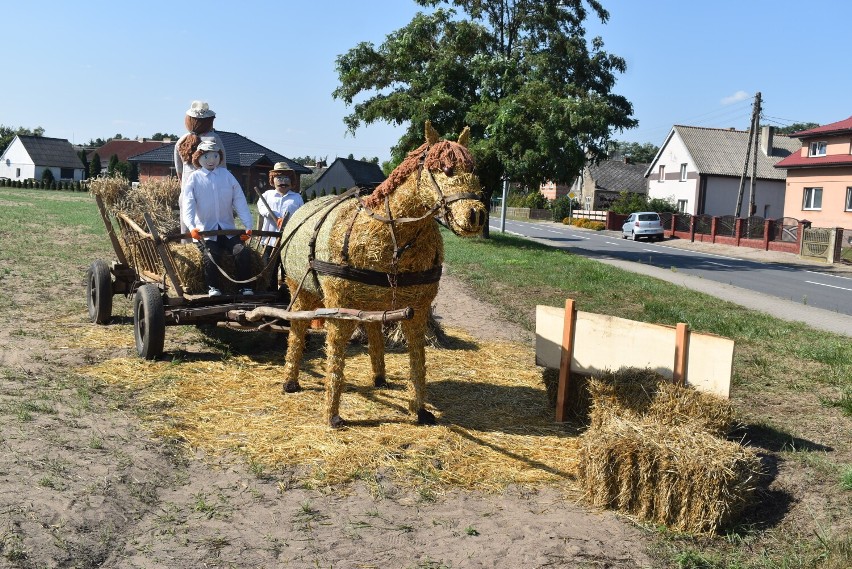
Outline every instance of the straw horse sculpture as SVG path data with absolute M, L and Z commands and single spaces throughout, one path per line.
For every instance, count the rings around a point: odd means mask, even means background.
M 426 122 L 426 143 L 411 153 L 371 195 L 361 198 L 355 188 L 344 194 L 314 200 L 301 207 L 285 226 L 281 255 L 292 300 L 291 310 L 313 310 L 322 306 L 374 311 L 394 310 L 411 306 L 414 317 L 402 321 L 402 330 L 408 346 L 413 395 L 409 405 L 419 424 L 435 424 L 435 416 L 425 409 L 425 334 L 431 304 L 437 294 L 443 259 L 443 243 L 436 218 L 458 235 L 469 236 L 480 233 L 486 216 L 472 157 L 466 146 L 470 132 L 466 127 L 457 142 L 438 140 L 438 133 Z M 357 323 L 353 321 L 327 319 L 326 324 L 326 410 L 328 423 L 333 429 L 345 425 L 338 412 L 344 381 L 345 349 Z M 283 391 L 289 393 L 301 390 L 298 381 L 308 321 L 290 322 Z M 367 334 L 374 384 L 378 388 L 386 385 L 382 323 L 364 323 Z

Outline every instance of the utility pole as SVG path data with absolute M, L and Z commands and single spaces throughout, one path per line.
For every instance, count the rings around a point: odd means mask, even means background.
M 747 150 L 744 162 L 743 171 L 740 182 L 736 204 L 735 217 L 740 218 L 746 176 L 748 171 L 749 159 L 751 156 L 753 140 L 759 137 L 759 119 L 761 107 L 761 94 L 759 91 L 755 96 L 748 141 Z M 750 200 L 750 209 L 751 207 L 751 202 L 754 198 L 753 191 L 756 172 L 756 166 L 757 148 L 755 148 L 754 161 L 754 167 L 752 175 L 752 190 Z

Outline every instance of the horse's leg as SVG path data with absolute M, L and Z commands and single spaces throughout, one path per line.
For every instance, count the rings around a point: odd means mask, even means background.
M 410 320 L 401 321 L 403 333 L 406 339 L 409 351 L 410 373 L 414 391 L 414 396 L 409 405 L 411 411 L 417 412 L 417 424 L 434 425 L 436 421 L 435 416 L 425 408 L 425 337 L 427 325 L 428 308 L 427 310 L 415 310 L 415 316 Z
M 305 346 L 305 338 L 310 322 L 306 320 L 295 320 L 290 322 L 290 329 L 288 335 L 288 345 L 285 360 L 283 393 L 293 393 L 301 390 L 298 380 Z M 295 311 L 309 309 L 301 296 L 293 303 L 292 310 Z M 298 285 L 288 279 L 288 285 L 294 293 Z
M 285 393 L 292 393 L 300 391 L 301 387 L 298 381 L 305 344 L 305 336 L 310 323 L 308 320 L 296 320 L 290 322 L 290 329 L 288 335 L 288 339 L 287 352 L 285 357 L 284 382 L 282 391 Z
M 387 383 L 385 367 L 384 350 L 385 339 L 382 330 L 382 322 L 364 324 L 368 340 L 368 349 L 370 357 L 374 383 L 374 387 L 386 387 Z
M 326 327 L 327 334 L 326 345 L 327 360 L 326 369 L 326 409 L 328 424 L 333 428 L 340 428 L 346 423 L 339 415 L 340 400 L 344 384 L 344 377 L 345 353 L 347 345 L 356 325 L 355 321 L 337 320 L 326 320 Z

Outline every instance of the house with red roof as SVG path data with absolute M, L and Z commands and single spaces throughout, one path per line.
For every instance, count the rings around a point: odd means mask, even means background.
M 90 162 L 93 154 L 97 153 L 100 159 L 102 170 L 106 171 L 112 156 L 116 155 L 119 161 L 127 163 L 129 158 L 161 147 L 174 142 L 169 139 L 165 139 L 160 141 L 147 140 L 143 138 L 134 140 L 126 139 L 116 139 L 110 140 L 99 148 L 93 150 L 87 154 L 87 158 Z
M 791 134 L 801 142 L 801 148 L 776 164 L 776 168 L 786 170 L 786 194 L 784 216 L 810 220 L 814 227 L 841 227 L 852 231 L 852 117 L 840 121 Z

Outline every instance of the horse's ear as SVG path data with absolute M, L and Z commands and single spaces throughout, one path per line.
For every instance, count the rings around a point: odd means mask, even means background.
M 426 141 L 430 146 L 435 144 L 439 141 L 439 136 L 436 130 L 432 126 L 431 121 L 426 120 L 425 127 Z
M 468 146 L 470 138 L 470 130 L 469 126 L 465 126 L 457 141 L 459 145 L 466 147 Z

